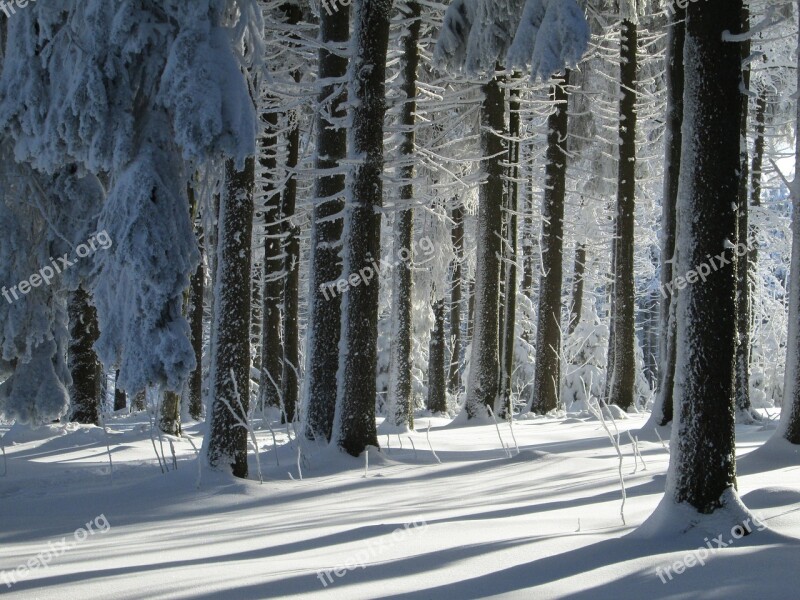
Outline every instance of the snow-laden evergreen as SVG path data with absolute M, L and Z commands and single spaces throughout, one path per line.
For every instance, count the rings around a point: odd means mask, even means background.
M 62 11 L 45 2 L 30 6 L 8 21 L 6 46 L 15 50 L 5 56 L 0 84 L 0 124 L 11 134 L 14 160 L 23 161 L 42 173 L 54 174 L 71 167 L 109 179 L 108 196 L 98 220 L 111 236 L 115 246 L 103 255 L 92 284 L 102 334 L 97 347 L 106 365 L 120 365 L 120 384 L 134 394 L 146 384 L 162 383 L 179 391 L 195 363 L 188 337 L 188 326 L 181 314 L 184 288 L 199 259 L 189 217 L 185 186 L 198 162 L 230 155 L 240 160 L 254 152 L 255 115 L 250 100 L 250 87 L 241 70 L 261 57 L 260 14 L 256 0 L 177 0 L 116 3 L 94 0 L 61 2 Z M 71 218 L 85 217 L 79 203 L 62 208 L 76 211 Z

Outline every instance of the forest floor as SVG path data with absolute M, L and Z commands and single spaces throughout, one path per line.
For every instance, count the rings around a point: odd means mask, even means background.
M 365 478 L 365 462 L 307 444 L 300 478 L 295 444 L 288 442 L 286 427 L 275 430 L 279 467 L 269 429 L 257 431 L 263 480 L 260 484 L 253 453 L 250 458 L 250 482 L 200 470 L 188 439 L 173 440 L 175 459 L 168 439 L 152 439 L 146 414 L 111 418 L 106 427 L 54 426 L 40 430 L 0 426 L 7 459 L 0 471 L 0 529 L 0 596 L 11 598 L 71 599 L 262 598 L 420 599 L 543 598 L 627 599 L 632 598 L 765 599 L 797 597 L 800 579 L 800 459 L 781 468 L 769 460 L 744 460 L 738 488 L 747 506 L 770 527 L 735 541 L 726 530 L 717 531 L 726 547 L 702 552 L 709 529 L 648 539 L 629 535 L 652 513 L 662 499 L 669 455 L 660 442 L 640 442 L 642 459 L 636 471 L 632 443 L 623 444 L 623 472 L 627 494 L 622 524 L 618 455 L 599 423 L 588 417 L 521 419 L 513 425 L 519 454 L 507 423 L 465 427 L 441 418 L 418 417 L 416 433 L 380 438 L 383 451 L 371 450 Z M 750 453 L 772 434 L 757 426 L 737 427 L 739 456 Z M 617 421 L 623 441 L 647 420 L 644 414 Z M 169 471 L 163 474 L 155 455 L 163 449 Z M 199 449 L 200 425 L 186 427 Z M 510 449 L 501 448 L 498 432 Z

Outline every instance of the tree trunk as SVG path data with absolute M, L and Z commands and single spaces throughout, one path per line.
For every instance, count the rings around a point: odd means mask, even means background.
M 760 88 L 756 104 L 756 111 L 755 118 L 756 124 L 754 150 L 752 160 L 751 179 L 752 183 L 751 188 L 751 205 L 757 207 L 761 205 L 762 178 L 763 162 L 765 151 L 766 114 L 768 103 L 768 92 L 766 86 Z
M 572 297 L 572 302 L 570 310 L 570 319 L 568 327 L 568 334 L 572 334 L 580 321 L 582 312 L 584 289 L 584 280 L 586 256 L 586 248 L 585 244 L 578 242 L 575 247 L 575 253 L 573 274 Z
M 468 281 L 467 288 L 468 295 L 467 306 L 467 313 L 468 311 L 467 319 L 466 342 L 468 346 L 472 344 L 474 335 L 475 315 L 475 280 L 474 277 Z
M 750 206 L 755 207 L 761 207 L 763 161 L 765 153 L 766 140 L 765 136 L 766 128 L 766 114 L 768 103 L 768 93 L 766 87 L 761 87 L 757 98 L 755 118 L 756 123 L 755 136 L 751 173 L 751 189 Z M 758 246 L 757 241 L 758 233 L 755 226 L 751 223 L 750 230 L 750 249 L 749 263 L 752 276 L 756 276 L 758 256 Z
M 636 369 L 634 258 L 636 167 L 636 132 L 637 120 L 636 109 L 637 57 L 638 36 L 637 25 L 625 19 L 622 24 L 620 50 L 622 63 L 620 68 L 621 98 L 620 104 L 618 186 L 615 241 L 617 250 L 615 258 L 614 285 L 614 364 L 610 390 L 610 400 L 625 411 L 634 405 Z
M 316 123 L 317 142 L 315 161 L 316 178 L 314 193 L 316 200 L 312 219 L 310 285 L 309 294 L 304 402 L 307 410 L 305 431 L 308 438 L 331 441 L 336 406 L 341 313 L 341 298 L 337 293 L 328 298 L 324 293 L 326 284 L 337 281 L 342 275 L 340 251 L 345 175 L 339 172 L 347 149 L 347 132 L 344 127 L 346 92 L 344 85 L 340 83 L 348 72 L 347 42 L 349 37 L 349 5 L 340 4 L 337 11 L 320 10 L 319 90 Z
M 451 232 L 451 238 L 455 256 L 452 266 L 450 317 L 451 360 L 450 358 L 448 384 L 449 390 L 452 395 L 458 395 L 461 385 L 460 363 L 462 350 L 461 327 L 463 271 L 462 267 L 464 255 L 464 209 L 462 205 L 457 205 L 452 212 L 453 226 Z
M 504 280 L 505 301 L 503 323 L 502 368 L 501 389 L 502 405 L 499 413 L 504 419 L 509 411 L 513 414 L 511 394 L 516 337 L 515 333 L 516 321 L 517 270 L 516 265 L 518 250 L 517 241 L 518 231 L 518 185 L 520 154 L 520 130 L 521 126 L 520 109 L 520 92 L 518 88 L 512 88 L 509 94 L 509 133 L 510 139 L 508 157 L 509 164 L 506 219 L 507 225 L 505 238 L 507 246 L 505 255 Z
M 476 248 L 476 272 L 474 294 L 474 325 L 470 372 L 465 409 L 469 418 L 487 416 L 487 407 L 496 409 L 495 404 L 499 396 L 500 375 L 499 370 L 499 294 L 501 263 L 499 259 L 501 251 L 500 237 L 502 226 L 502 212 L 504 191 L 503 168 L 505 117 L 505 99 L 498 78 L 494 78 L 483 86 L 484 98 L 481 111 L 481 151 L 485 161 L 486 181 L 480 185 Z
M 447 411 L 447 406 L 445 376 L 445 336 L 444 332 L 445 310 L 444 298 L 433 302 L 434 327 L 431 333 L 429 348 L 428 377 L 428 386 L 427 409 L 433 413 Z
M 783 400 L 780 426 L 776 433 L 795 445 L 800 444 L 800 135 L 795 134 L 795 177 L 790 191 L 793 205 L 792 218 L 792 249 L 790 270 L 789 311 L 789 318 L 787 342 L 787 352 Z M 800 130 L 800 99 L 797 99 L 796 112 L 796 132 Z M 797 67 L 797 85 L 800 86 L 800 55 Z M 798 2 L 798 17 L 800 20 L 800 2 Z M 798 47 L 800 47 L 800 33 L 798 33 Z
M 159 428 L 163 433 L 176 436 L 181 436 L 181 418 L 180 395 L 171 391 L 165 390 L 162 395 L 160 415 L 159 416 Z
M 739 44 L 723 40 L 723 31 L 736 32 L 739 28 L 742 0 L 708 0 L 702 4 L 690 4 L 687 10 L 686 33 L 685 78 L 686 83 L 684 125 L 685 135 L 682 140 L 681 173 L 677 210 L 679 217 L 677 245 L 680 249 L 677 272 L 686 274 L 686 281 L 677 280 L 680 291 L 677 302 L 677 353 L 675 383 L 675 422 L 673 427 L 667 495 L 678 503 L 688 503 L 702 513 L 710 513 L 724 504 L 723 495 L 735 489 L 734 388 L 736 333 L 736 275 L 729 243 L 736 238 L 737 225 L 736 204 L 740 163 L 739 125 L 742 106 L 740 99 L 741 48 Z M 709 262 L 709 255 L 717 262 L 718 269 L 702 283 L 688 273 Z
M 524 295 L 533 302 L 534 296 L 534 255 L 535 253 L 533 241 L 534 232 L 533 219 L 533 205 L 535 201 L 531 185 L 526 194 L 526 203 L 523 221 L 523 230 L 521 242 L 523 271 L 522 275 L 521 290 Z
M 341 385 L 337 392 L 335 441 L 341 449 L 354 456 L 360 455 L 368 445 L 378 446 L 375 417 L 377 349 L 377 328 L 379 301 L 379 270 L 372 265 L 380 259 L 380 232 L 383 185 L 383 129 L 385 113 L 385 81 L 391 0 L 357 0 L 354 30 L 353 56 L 349 73 L 349 95 L 352 101 L 351 122 L 348 141 L 348 157 L 355 165 L 351 170 L 346 211 L 346 232 L 344 238 L 344 273 L 355 274 L 371 269 L 376 280 L 351 287 L 344 296 L 342 304 L 342 338 L 337 378 Z
M 744 423 L 752 423 L 755 416 L 752 411 L 749 391 L 750 383 L 750 326 L 751 312 L 749 251 L 742 253 L 736 252 L 737 292 L 737 320 L 736 379 L 735 385 L 737 420 Z M 750 78 L 750 63 L 744 63 L 750 56 L 751 42 L 747 40 L 741 43 L 743 66 L 741 70 L 742 91 L 740 93 L 741 110 L 740 121 L 740 160 L 738 204 L 737 244 L 743 244 L 747 249 L 749 236 L 749 161 L 747 140 Z M 745 5 L 742 10 L 741 21 L 741 31 L 749 31 L 749 8 Z
M 118 411 L 123 410 L 127 408 L 127 396 L 125 391 L 116 386 L 116 382 L 119 376 L 119 370 L 117 370 L 115 377 L 115 384 L 114 407 L 114 412 Z
M 239 171 L 232 159 L 226 162 L 227 193 L 221 201 L 218 228 L 218 243 L 215 285 L 217 293 L 214 305 L 212 360 L 213 393 L 209 417 L 211 421 L 206 450 L 209 465 L 216 469 L 231 469 L 235 477 L 246 478 L 248 473 L 247 456 L 247 430 L 243 425 L 247 420 L 250 392 L 250 287 L 255 159 L 251 157 L 245 161 L 244 169 Z
M 99 336 L 96 310 L 92 304 L 88 293 L 82 287 L 74 292 L 69 307 L 70 336 L 69 353 L 69 363 L 72 379 L 71 394 L 72 404 L 71 421 L 86 424 L 99 424 L 102 368 L 94 350 L 94 345 Z
M 282 242 L 283 226 L 281 216 L 281 193 L 278 187 L 279 176 L 277 164 L 279 116 L 275 106 L 270 106 L 261 117 L 267 128 L 261 140 L 261 152 L 259 161 L 264 173 L 265 182 L 262 189 L 265 195 L 264 228 L 264 248 L 261 362 L 260 366 L 261 376 L 259 391 L 261 405 L 281 408 L 284 420 L 289 418 L 283 403 L 282 392 L 283 353 L 281 307 L 283 303 L 284 277 L 284 263 Z
M 135 396 L 131 407 L 132 411 L 142 411 L 146 409 L 146 402 L 147 404 L 146 396 L 146 390 L 142 390 L 135 395 Z
M 646 427 L 653 425 L 664 426 L 670 423 L 673 417 L 673 395 L 676 355 L 675 292 L 673 284 L 676 255 L 677 197 L 680 178 L 683 112 L 685 23 L 686 9 L 675 4 L 675 13 L 671 18 L 668 29 L 666 82 L 667 86 L 667 108 L 665 138 L 664 196 L 662 202 L 661 266 L 660 291 L 661 295 L 660 316 L 661 342 L 659 346 L 659 387 L 650 421 Z
M 288 177 L 284 191 L 281 210 L 283 226 L 284 254 L 284 267 L 285 277 L 283 295 L 284 306 L 283 313 L 283 341 L 282 394 L 287 422 L 296 421 L 299 390 L 299 274 L 300 248 L 300 231 L 295 219 L 297 192 L 297 176 L 296 169 L 299 161 L 300 145 L 300 131 L 299 122 L 300 116 L 297 112 L 292 118 L 292 123 L 288 134 L 287 163 Z M 289 5 L 289 24 L 297 24 L 301 17 L 299 7 L 295 5 Z M 300 73 L 294 73 L 294 79 L 299 82 Z
M 203 374 L 202 365 L 203 343 L 204 298 L 205 290 L 205 268 L 203 262 L 204 244 L 200 243 L 199 247 L 201 254 L 201 259 L 196 271 L 192 276 L 190 285 L 188 309 L 193 347 L 197 366 L 190 376 L 188 387 L 189 399 L 189 415 L 196 420 L 201 420 L 203 411 Z M 189 186 L 190 202 L 194 207 L 192 213 L 196 214 L 197 208 L 194 190 Z M 202 226 L 198 226 L 198 239 L 202 240 L 203 236 Z
M 394 248 L 396 258 L 406 253 L 410 258 L 401 262 L 394 270 L 393 305 L 393 317 L 392 321 L 390 393 L 393 397 L 390 405 L 394 407 L 394 425 L 413 427 L 412 368 L 411 352 L 413 319 L 412 311 L 414 215 L 410 207 L 414 198 L 414 167 L 417 79 L 417 71 L 419 63 L 419 51 L 418 47 L 421 25 L 421 6 L 413 0 L 400 7 L 404 18 L 408 23 L 408 30 L 403 42 L 402 91 L 405 96 L 399 119 L 403 137 L 399 149 L 399 176 L 402 184 L 399 190 L 400 211 L 396 213 Z
M 540 414 L 545 414 L 558 408 L 560 401 L 561 353 L 561 295 L 563 279 L 563 223 L 566 188 L 568 115 L 568 96 L 566 87 L 569 83 L 569 71 L 566 71 L 563 82 L 554 82 L 551 91 L 551 101 L 556 105 L 548 120 L 548 140 L 545 189 L 542 210 L 542 273 L 540 278 L 535 368 L 530 411 Z

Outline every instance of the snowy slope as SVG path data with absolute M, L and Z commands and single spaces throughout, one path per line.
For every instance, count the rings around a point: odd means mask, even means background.
M 4 597 L 53 599 L 218 598 L 466 599 L 471 598 L 793 598 L 800 584 L 800 460 L 780 465 L 763 452 L 743 461 L 739 489 L 749 507 L 770 526 L 712 553 L 698 564 L 662 583 L 655 570 L 683 560 L 689 550 L 706 545 L 700 532 L 654 540 L 626 536 L 649 516 L 661 500 L 668 455 L 660 443 L 640 442 L 647 470 L 635 470 L 631 444 L 623 446 L 627 501 L 622 525 L 616 453 L 596 421 L 578 418 L 517 420 L 513 429 L 521 452 L 518 456 L 507 422 L 498 426 L 512 457 L 501 448 L 495 424 L 461 427 L 440 419 L 418 418 L 419 429 L 431 422 L 430 442 L 441 464 L 431 454 L 424 429 L 391 441 L 391 449 L 372 451 L 366 479 L 364 460 L 334 455 L 308 444 L 300 481 L 294 442 L 287 444 L 286 428 L 275 430 L 281 466 L 277 466 L 270 430 L 258 430 L 264 484 L 259 484 L 256 464 L 251 453 L 251 481 L 244 482 L 205 471 L 197 489 L 198 470 L 191 444 L 185 440 L 175 440 L 178 469 L 161 474 L 145 416 L 109 419 L 108 438 L 115 469 L 111 481 L 104 430 L 85 426 L 53 427 L 43 432 L 13 429 L 4 438 L 8 474 L 0 478 L 0 592 Z M 76 545 L 7 587 L 8 575 L 49 548 L 61 549 L 61 539 Z M 757 448 L 771 433 L 743 425 L 738 430 L 740 455 Z M 639 428 L 646 419 L 636 415 L 616 423 L 622 431 Z M 75 543 L 74 531 L 92 522 L 94 533 L 78 533 L 87 539 Z M 162 440 L 168 464 L 173 461 L 167 440 Z M 197 437 L 198 425 L 188 429 Z

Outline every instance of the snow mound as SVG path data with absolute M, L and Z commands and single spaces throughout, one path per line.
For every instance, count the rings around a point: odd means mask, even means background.
M 722 506 L 709 515 L 699 513 L 694 507 L 686 503 L 679 504 L 667 495 L 663 498 L 654 512 L 634 531 L 627 536 L 633 539 L 666 539 L 687 534 L 692 538 L 701 539 L 725 535 L 744 523 L 761 523 L 760 519 L 747 508 L 733 488 L 725 491 L 720 499 Z
M 72 424 L 64 425 L 58 424 L 35 426 L 15 423 L 8 432 L 4 435 L 0 441 L 3 445 L 10 446 L 34 442 L 43 441 L 62 436 L 66 436 L 70 431 L 74 431 L 78 426 Z
M 791 506 L 796 505 L 800 506 L 800 489 L 794 488 L 788 488 L 775 486 L 754 490 L 742 496 L 742 499 L 749 508 L 756 509 L 760 509 Z

